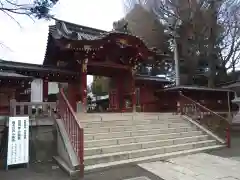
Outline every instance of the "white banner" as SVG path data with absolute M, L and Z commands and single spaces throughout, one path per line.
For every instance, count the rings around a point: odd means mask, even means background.
M 41 79 L 34 79 L 31 83 L 31 102 L 43 102 L 43 80 Z
M 10 117 L 9 120 L 8 140 L 8 145 L 7 162 L 7 166 L 12 165 L 27 163 L 29 162 L 29 117 Z

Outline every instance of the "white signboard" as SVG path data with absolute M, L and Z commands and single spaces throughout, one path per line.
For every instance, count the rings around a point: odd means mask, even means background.
M 43 102 L 43 80 L 41 79 L 34 79 L 31 84 L 31 102 Z
M 28 163 L 29 161 L 29 117 L 10 117 L 9 120 L 8 140 L 8 144 L 7 161 L 7 166 L 12 165 Z

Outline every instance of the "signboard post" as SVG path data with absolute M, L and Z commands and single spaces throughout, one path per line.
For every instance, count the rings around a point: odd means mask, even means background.
M 8 166 L 20 164 L 27 164 L 28 166 L 29 160 L 29 117 L 10 117 L 9 120 L 8 139 L 7 161 L 6 169 L 7 168 L 8 170 Z

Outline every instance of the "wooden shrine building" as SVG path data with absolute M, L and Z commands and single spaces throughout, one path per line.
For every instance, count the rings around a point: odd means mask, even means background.
M 139 77 L 135 74 L 142 63 L 149 64 L 155 63 L 157 65 L 163 62 L 164 55 L 159 55 L 156 51 L 149 49 L 143 41 L 139 38 L 130 34 L 114 31 L 108 32 L 74 24 L 56 19 L 55 25 L 49 27 L 49 32 L 45 58 L 43 66 L 54 66 L 65 70 L 79 73 L 79 78 L 73 82 L 69 82 L 65 90 L 69 101 L 75 111 L 80 109 L 86 113 L 87 99 L 87 75 L 93 75 L 111 77 L 112 80 L 109 95 L 109 111 L 116 112 L 137 111 L 169 111 L 176 110 L 179 99 L 177 96 L 171 96 L 171 98 L 175 97 L 175 100 L 169 103 L 169 99 L 160 95 L 162 93 L 155 93 L 156 90 L 164 92 L 173 90 L 168 89 L 164 91 L 164 86 L 172 82 L 158 78 L 149 77 Z M 191 96 L 198 96 L 201 91 L 202 100 L 209 98 L 209 94 L 214 94 L 214 102 L 230 102 L 226 99 L 232 99 L 234 93 L 223 93 L 223 91 L 228 92 L 228 90 L 212 90 L 205 88 L 192 87 L 192 89 L 176 87 L 175 91 L 187 92 L 191 92 Z M 223 110 L 227 111 L 224 105 Z M 137 94 L 141 97 L 137 99 Z M 223 107 L 219 104 L 218 107 Z
M 0 116 L 5 115 L 10 115 L 10 101 L 14 99 L 18 102 L 30 102 L 31 86 L 31 82 L 35 79 L 43 79 L 43 87 L 42 96 L 45 101 L 48 101 L 48 82 L 52 81 L 55 82 L 74 82 L 79 78 L 79 73 L 63 70 L 63 69 L 46 66 L 32 64 L 15 62 L 0 60 Z
M 66 89 L 68 99 L 74 110 L 77 111 L 77 106 L 84 111 L 86 111 L 87 99 L 87 75 L 93 75 L 111 77 L 113 83 L 111 92 L 109 92 L 110 105 L 109 110 L 112 111 L 120 111 L 131 107 L 132 111 L 136 111 L 136 88 L 135 79 L 137 70 L 141 63 L 147 63 L 153 61 L 157 53 L 147 48 L 147 47 L 141 39 L 132 35 L 115 31 L 109 32 L 73 24 L 64 21 L 56 20 L 56 25 L 50 26 L 46 54 L 45 59 L 43 64 L 49 66 L 53 66 L 80 73 L 80 77 L 75 83 L 69 83 Z
M 27 94 L 28 96 L 28 89 L 30 84 L 29 83 L 32 79 L 32 77 L 19 74 L 11 72 L 0 71 L 0 115 L 9 115 L 10 109 L 10 100 L 12 99 L 23 100 L 28 101 L 29 100 Z
M 177 111 L 177 109 L 181 106 L 186 106 L 191 104 L 198 103 L 203 106 L 215 112 L 225 115 L 232 111 L 232 110 L 237 108 L 231 102 L 231 100 L 233 100 L 235 96 L 235 92 L 231 90 L 227 89 L 215 88 L 202 87 L 190 86 L 185 86 L 181 85 L 183 86 L 165 88 L 156 90 L 155 94 L 158 100 L 157 99 L 159 106 L 158 111 L 178 112 Z

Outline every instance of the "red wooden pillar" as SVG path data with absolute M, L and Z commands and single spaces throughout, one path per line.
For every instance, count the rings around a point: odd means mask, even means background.
M 117 80 L 117 92 L 116 90 L 117 95 L 116 102 L 118 109 L 117 111 L 119 112 L 123 112 L 125 109 L 124 93 L 124 83 L 126 82 L 123 82 L 122 77 L 118 77 Z
M 75 112 L 77 111 L 77 103 L 79 100 L 80 93 L 79 82 L 74 82 L 76 83 L 72 83 L 68 84 L 67 95 L 68 100 L 70 104 Z
M 133 112 L 136 112 L 136 94 L 135 79 L 136 71 L 136 67 L 133 67 L 131 71 L 132 71 L 131 74 L 131 85 L 132 99 L 132 104 Z
M 84 59 L 86 60 L 82 61 L 81 68 L 81 79 L 80 84 L 81 82 L 80 86 L 81 100 L 80 99 L 82 106 L 82 110 L 83 112 L 87 112 L 87 67 L 88 59 Z
M 43 101 L 46 102 L 48 101 L 48 80 L 43 80 Z

